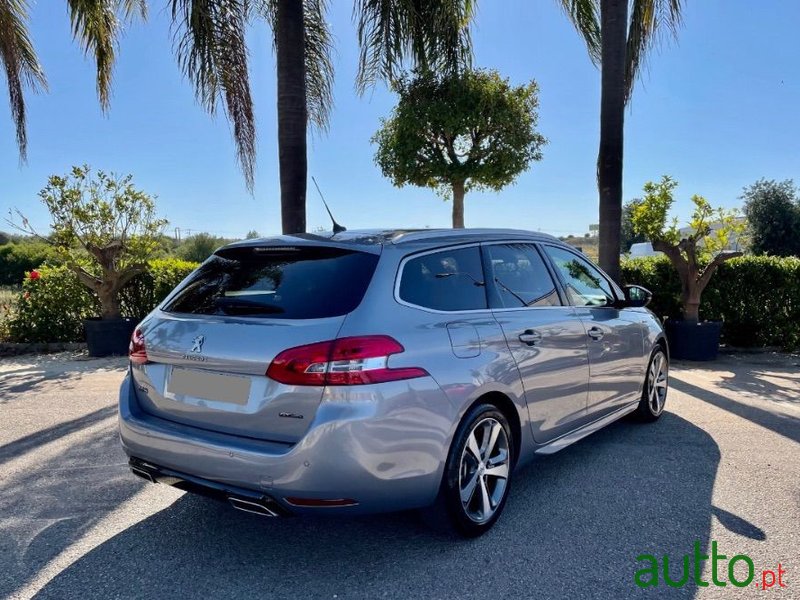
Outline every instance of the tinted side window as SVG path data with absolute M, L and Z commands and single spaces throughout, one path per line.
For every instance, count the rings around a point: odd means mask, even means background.
M 554 283 L 541 256 L 533 246 L 526 244 L 484 245 L 484 250 L 488 279 L 494 282 L 490 296 L 490 303 L 493 308 L 504 308 L 525 306 L 558 306 L 560 302 Z
M 401 277 L 399 295 L 403 301 L 422 307 L 444 311 L 483 309 L 487 308 L 485 289 L 479 249 L 475 247 L 439 251 L 413 258 L 405 263 Z
M 604 306 L 613 304 L 614 296 L 610 284 L 600 272 L 591 263 L 572 252 L 561 248 L 545 245 L 544 249 L 555 264 L 564 281 L 569 302 L 576 306 Z

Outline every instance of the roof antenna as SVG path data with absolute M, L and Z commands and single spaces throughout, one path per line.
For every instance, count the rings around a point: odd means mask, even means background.
M 336 222 L 331 212 L 317 183 L 315 178 L 312 176 L 311 178 L 319 194 L 333 224 L 332 229 L 334 235 L 338 233 L 346 231 L 346 228 Z

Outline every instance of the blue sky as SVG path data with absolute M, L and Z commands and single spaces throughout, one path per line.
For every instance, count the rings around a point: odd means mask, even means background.
M 0 213 L 17 206 L 40 228 L 47 229 L 48 218 L 36 195 L 49 174 L 66 172 L 72 164 L 88 163 L 99 169 L 133 174 L 138 186 L 158 196 L 159 211 L 176 227 L 234 237 L 255 229 L 264 234 L 280 231 L 276 131 L 274 58 L 267 29 L 261 25 L 250 34 L 251 67 L 258 123 L 258 166 L 254 196 L 247 193 L 236 163 L 228 125 L 222 113 L 212 120 L 195 102 L 191 88 L 178 71 L 172 52 L 166 0 L 151 3 L 150 20 L 130 26 L 120 46 L 110 114 L 103 116 L 96 99 L 92 65 L 71 40 L 65 1 L 33 0 L 31 30 L 49 81 L 49 93 L 29 97 L 29 160 L 20 166 L 7 104 L 0 105 Z M 678 39 L 653 54 L 627 114 L 624 198 L 636 197 L 644 182 L 668 173 L 679 180 L 677 212 L 686 217 L 691 193 L 701 193 L 717 204 L 738 207 L 741 188 L 761 177 L 800 179 L 800 1 L 686 0 L 685 24 Z M 543 159 L 502 192 L 468 194 L 465 212 L 467 226 L 517 227 L 561 234 L 583 234 L 597 219 L 595 164 L 599 130 L 599 73 L 590 63 L 583 44 L 553 0 L 482 0 L 474 30 L 475 66 L 495 68 L 518 84 L 534 78 L 540 84 L 540 130 L 549 140 Z M 450 226 L 450 205 L 430 190 L 411 187 L 395 189 L 374 166 L 371 137 L 396 100 L 381 83 L 365 97 L 358 97 L 353 88 L 357 51 L 355 31 L 351 21 L 352 1 L 332 0 L 329 17 L 337 41 L 335 103 L 328 135 L 313 135 L 309 147 L 309 173 L 319 181 L 337 219 L 349 228 L 391 226 Z M 309 180 L 308 228 L 330 225 Z

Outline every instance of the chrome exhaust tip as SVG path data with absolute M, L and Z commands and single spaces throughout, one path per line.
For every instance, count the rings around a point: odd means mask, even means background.
M 152 474 L 148 471 L 135 465 L 130 465 L 130 468 L 133 474 L 148 481 L 152 483 L 156 483 L 156 481 Z
M 279 517 L 277 513 L 263 505 L 255 501 L 248 500 L 237 497 L 229 496 L 228 500 L 231 505 L 238 510 L 263 516 L 272 517 Z

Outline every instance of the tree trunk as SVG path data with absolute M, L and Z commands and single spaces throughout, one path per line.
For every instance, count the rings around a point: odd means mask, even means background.
M 453 195 L 452 220 L 452 228 L 464 228 L 464 207 L 465 185 L 465 181 L 456 181 L 452 183 Z
M 601 95 L 600 140 L 597 168 L 599 195 L 599 264 L 615 281 L 620 282 L 620 243 L 622 208 L 623 147 L 625 98 L 625 74 L 628 16 L 628 0 L 601 0 Z
M 121 310 L 118 296 L 116 288 L 112 284 L 104 283 L 98 287 L 97 292 L 100 303 L 101 315 L 101 319 L 117 319 L 121 318 Z
M 695 283 L 688 283 L 683 287 L 682 295 L 683 317 L 684 321 L 696 323 L 699 321 L 699 312 L 701 289 L 700 291 Z
M 282 230 L 284 234 L 306 232 L 307 140 L 307 118 L 304 26 L 303 0 L 278 0 L 275 27 L 275 35 L 277 54 L 277 95 L 278 133 Z

